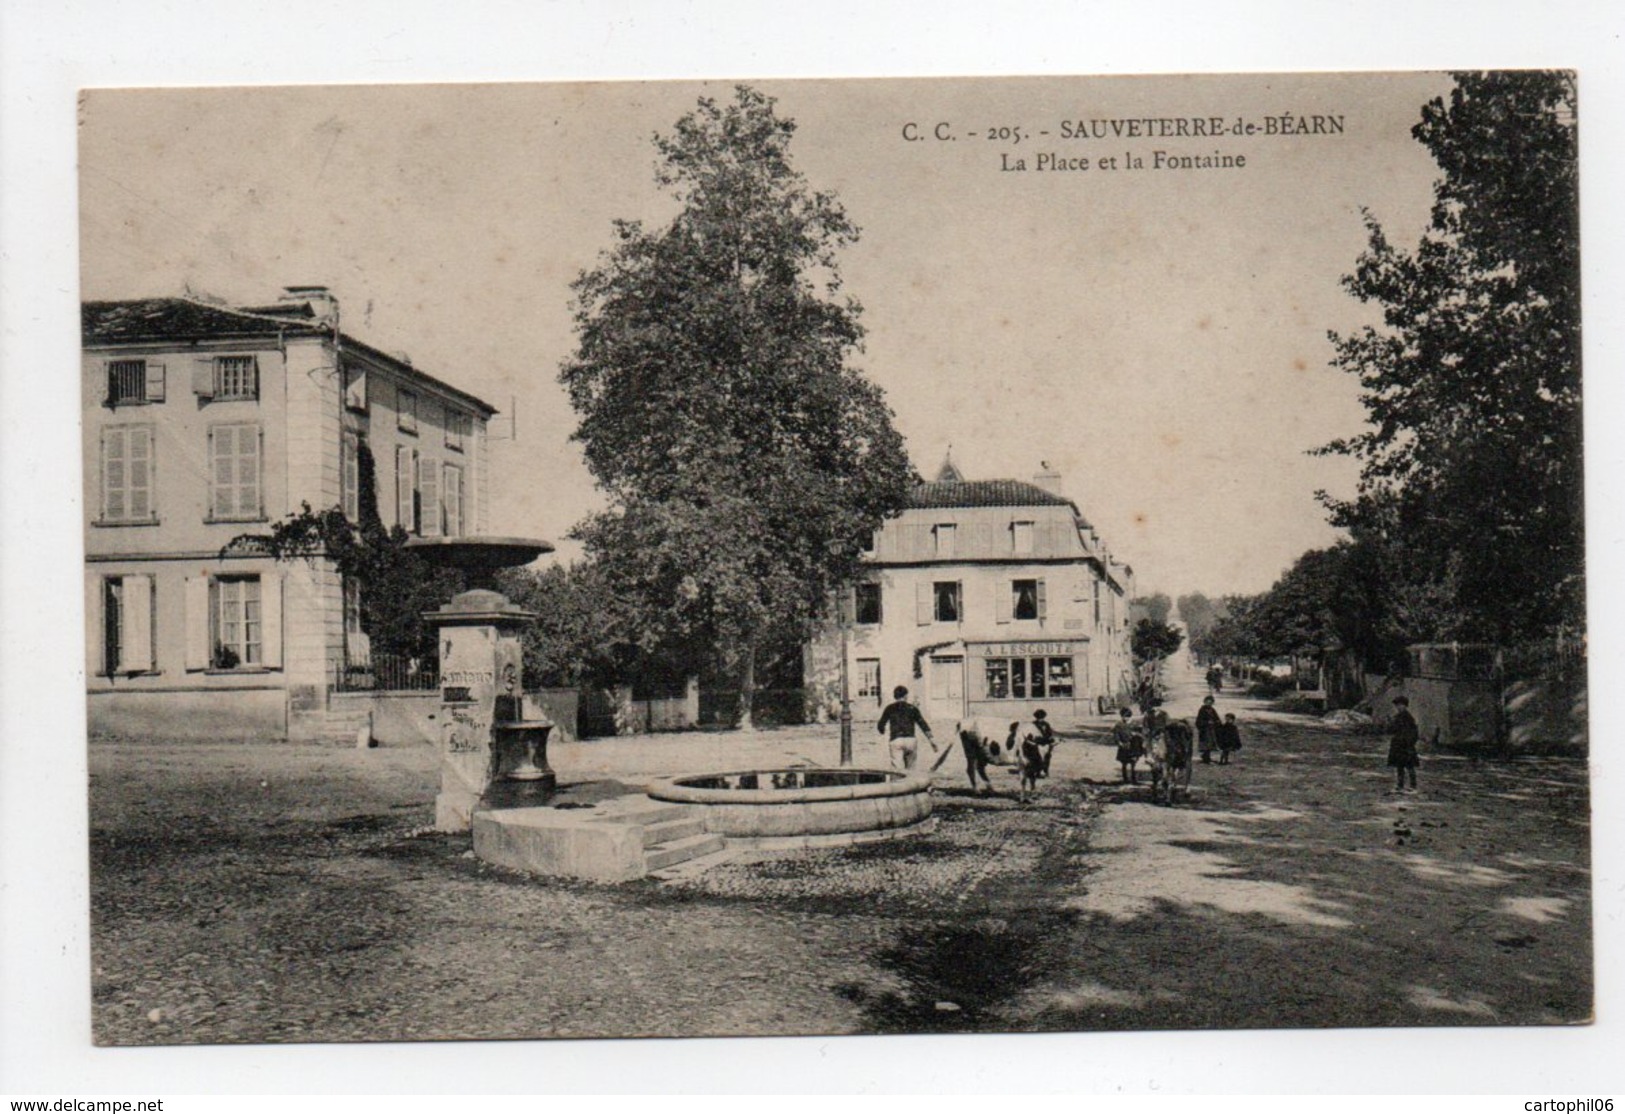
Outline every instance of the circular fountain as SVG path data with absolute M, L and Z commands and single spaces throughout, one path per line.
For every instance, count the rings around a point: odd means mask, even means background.
M 930 830 L 933 826 L 930 776 L 922 772 L 847 768 L 797 767 L 687 775 L 656 780 L 647 791 L 655 800 L 698 807 L 707 830 L 724 836 L 730 841 L 758 847 L 814 846 L 891 839 Z

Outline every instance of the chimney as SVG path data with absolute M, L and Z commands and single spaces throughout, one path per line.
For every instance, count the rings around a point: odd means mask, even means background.
M 1062 496 L 1062 475 L 1053 469 L 1048 461 L 1042 461 L 1039 472 L 1033 476 L 1032 483 L 1053 495 Z
M 339 309 L 337 300 L 327 286 L 313 285 L 284 286 L 281 301 L 289 305 L 308 304 L 317 322 L 327 324 L 337 329 Z

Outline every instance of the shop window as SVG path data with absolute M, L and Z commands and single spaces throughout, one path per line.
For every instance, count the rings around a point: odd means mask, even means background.
M 210 519 L 214 521 L 237 521 L 263 518 L 261 495 L 261 430 L 257 424 L 227 424 L 210 427 L 209 434 L 210 474 L 211 486 Z
M 985 661 L 986 696 L 989 699 L 1007 699 L 1010 695 L 1010 659 L 990 658 Z
M 860 583 L 855 586 L 855 623 L 860 624 L 878 624 L 882 622 L 882 589 L 879 583 Z
M 987 658 L 984 665 L 987 699 L 1014 699 L 1073 698 L 1075 691 L 1073 658 L 1069 657 L 1041 657 Z
M 107 524 L 156 523 L 154 437 L 152 426 L 121 425 L 105 427 L 101 434 L 102 457 L 102 497 L 100 521 Z
M 865 658 L 856 660 L 856 698 L 861 702 L 872 703 L 877 707 L 882 706 L 884 702 L 881 682 L 880 659 Z
M 1049 696 L 1053 698 L 1071 698 L 1074 694 L 1073 671 L 1072 659 L 1067 657 L 1053 657 L 1048 659 L 1047 687 Z

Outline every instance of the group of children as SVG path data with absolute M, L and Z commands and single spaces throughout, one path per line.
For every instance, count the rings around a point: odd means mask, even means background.
M 1165 713 L 1147 707 L 1143 723 L 1135 723 L 1131 708 L 1123 707 L 1120 711 L 1120 719 L 1113 729 L 1113 738 L 1116 744 L 1116 759 L 1121 768 L 1121 781 L 1126 784 L 1138 784 L 1138 762 L 1146 756 L 1150 741 L 1157 734 L 1167 729 L 1168 719 Z M 1207 696 L 1196 717 L 1197 746 L 1201 762 L 1211 764 L 1213 751 L 1219 752 L 1218 765 L 1230 764 L 1232 754 L 1243 747 L 1235 713 L 1226 714 L 1221 721 L 1213 696 Z

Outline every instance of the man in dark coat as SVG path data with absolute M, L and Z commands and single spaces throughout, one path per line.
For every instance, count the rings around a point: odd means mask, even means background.
M 1214 696 L 1204 697 L 1204 702 L 1196 717 L 1196 728 L 1201 759 L 1204 764 L 1211 764 L 1211 754 L 1218 744 L 1218 729 L 1222 721 L 1216 710 Z
M 898 686 L 894 691 L 894 701 L 885 708 L 876 728 L 882 734 L 888 733 L 893 766 L 901 765 L 906 771 L 914 768 L 917 756 L 916 727 L 925 735 L 933 750 L 937 750 L 931 730 L 917 707 L 907 701 L 908 689 L 904 686 Z
M 1396 769 L 1396 792 L 1405 789 L 1407 770 L 1409 774 L 1410 788 L 1415 790 L 1417 783 L 1419 728 L 1408 707 L 1408 698 L 1402 695 L 1394 699 L 1395 711 L 1390 724 L 1391 738 L 1387 765 Z

